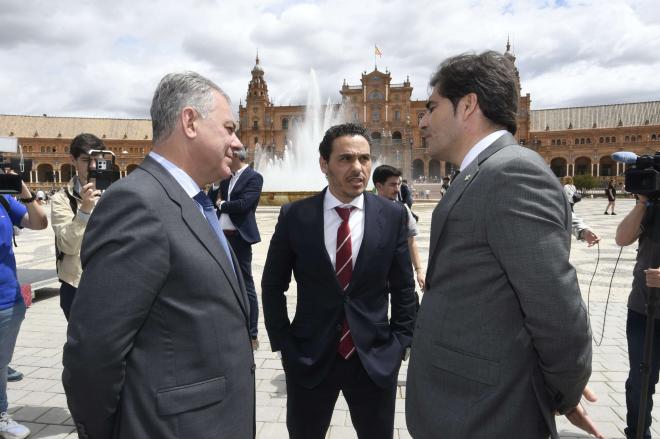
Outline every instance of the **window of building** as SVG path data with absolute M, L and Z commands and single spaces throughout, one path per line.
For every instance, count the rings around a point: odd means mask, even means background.
M 654 133 L 651 137 L 651 140 L 654 141 L 658 138 L 656 136 Z
M 600 143 L 604 143 L 604 137 L 600 137 L 599 142 Z
M 591 144 L 591 139 L 589 138 L 586 139 L 586 144 Z
M 395 110 L 394 116 L 394 120 L 396 121 L 400 121 L 400 112 L 399 110 Z
M 384 98 L 384 96 L 382 92 L 378 90 L 375 90 L 368 94 L 368 100 L 383 100 Z
M 616 141 L 616 136 L 612 136 L 614 137 L 611 137 L 611 143 L 616 143 L 617 139 Z
M 373 110 L 372 111 L 372 121 L 379 121 L 380 119 L 380 111 L 379 109 L 375 109 Z
M 259 125 L 258 120 L 254 120 L 253 123 L 253 128 L 254 130 L 258 130 L 259 129 Z
M 630 136 L 625 136 L 624 140 L 625 142 L 629 142 L 630 140 Z
M 283 118 L 282 121 L 282 129 L 284 130 L 288 130 L 289 124 L 289 119 L 287 118 Z

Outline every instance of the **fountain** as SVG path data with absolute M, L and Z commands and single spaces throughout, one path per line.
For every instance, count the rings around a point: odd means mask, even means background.
M 327 102 L 326 105 L 321 105 L 320 91 L 315 72 L 311 70 L 305 113 L 303 122 L 291 125 L 292 138 L 285 147 L 281 157 L 270 153 L 267 149 L 257 145 L 255 149 L 254 167 L 264 177 L 264 185 L 260 200 L 260 205 L 281 205 L 316 194 L 327 185 L 325 178 L 320 169 L 318 147 L 326 130 L 332 126 L 344 122 L 344 112 L 342 106 Z

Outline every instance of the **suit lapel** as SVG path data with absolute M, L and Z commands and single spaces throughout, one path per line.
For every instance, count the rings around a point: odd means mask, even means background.
M 369 255 L 374 255 L 382 232 L 383 224 L 383 218 L 381 214 L 381 206 L 373 200 L 374 195 L 366 192 L 364 194 L 364 226 L 363 237 L 352 275 L 352 279 L 346 291 L 346 295 L 350 294 L 355 284 L 355 280 L 359 278 L 362 274 L 366 265 L 369 261 Z
M 246 184 L 250 178 L 251 174 L 251 172 L 255 172 L 248 166 L 247 168 L 243 170 L 238 180 L 235 184 L 232 190 L 233 194 L 235 192 L 237 193 L 241 191 Z
M 427 279 L 430 279 L 430 274 L 434 266 L 434 261 L 439 240 L 447 220 L 452 209 L 459 200 L 464 192 L 475 179 L 479 171 L 480 165 L 486 160 L 498 151 L 507 146 L 512 145 L 517 145 L 516 139 L 508 133 L 503 135 L 499 138 L 479 155 L 465 170 L 462 170 L 434 210 L 432 216 L 428 269 L 427 270 Z
M 324 266 L 333 273 L 333 276 L 338 290 L 341 291 L 341 288 L 337 279 L 336 280 L 335 268 L 332 263 L 325 244 L 325 231 L 324 216 L 325 218 L 324 203 L 325 195 L 327 190 L 327 186 L 318 196 L 317 203 L 313 212 L 318 216 L 311 221 L 314 225 L 313 232 L 313 236 L 310 237 L 311 242 L 313 242 L 315 247 L 314 251 L 316 251 L 323 255 L 323 259 L 325 263 Z
M 172 201 L 179 205 L 183 221 L 219 265 L 227 279 L 245 315 L 247 316 L 247 304 L 237 280 L 239 273 L 235 273 L 225 252 L 222 248 L 215 233 L 199 209 L 195 201 L 190 198 L 167 170 L 148 155 L 140 166 L 155 177 L 161 184 Z M 234 259 L 234 266 L 239 267 L 238 262 Z

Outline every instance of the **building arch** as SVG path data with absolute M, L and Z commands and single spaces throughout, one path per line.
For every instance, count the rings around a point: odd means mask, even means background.
M 550 165 L 552 172 L 558 177 L 565 177 L 567 174 L 567 162 L 565 158 L 561 157 L 556 157 L 551 160 Z
M 579 157 L 575 160 L 574 171 L 574 175 L 592 175 L 592 162 L 590 158 L 585 156 L 581 156 L 583 157 Z
M 429 179 L 434 180 L 440 180 L 441 178 L 441 168 L 440 163 L 437 159 L 433 159 L 429 161 L 429 176 L 428 174 Z
M 424 176 L 424 162 L 420 159 L 415 159 L 413 162 L 413 179 L 419 179 L 419 178 Z
M 599 163 L 599 176 L 616 176 L 616 162 L 608 155 L 607 155 L 600 158 Z
M 53 167 L 50 163 L 42 163 L 37 166 L 37 178 L 40 183 L 47 182 L 54 182 L 54 178 Z
M 401 132 L 398 131 L 394 131 L 392 134 L 392 139 L 395 140 L 399 140 L 399 142 L 402 138 L 402 136 Z
M 61 178 L 61 182 L 68 182 L 76 173 L 75 169 L 73 165 L 69 163 L 64 163 L 66 164 L 61 165 L 60 172 Z

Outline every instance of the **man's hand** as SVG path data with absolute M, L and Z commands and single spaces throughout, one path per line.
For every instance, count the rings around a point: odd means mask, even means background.
M 650 268 L 645 270 L 646 278 L 646 283 L 647 287 L 652 288 L 660 288 L 660 268 Z
M 600 242 L 601 238 L 592 231 L 589 229 L 585 229 L 583 232 L 583 239 L 588 243 L 588 247 L 591 247 L 595 245 L 599 242 Z
M 86 214 L 90 214 L 94 207 L 101 194 L 101 192 L 95 188 L 95 183 L 88 183 L 83 186 L 80 195 L 82 199 L 80 210 L 81 211 Z
M 582 404 L 578 404 L 574 409 L 565 414 L 566 417 L 572 424 L 599 439 L 604 439 L 604 436 L 599 432 Z M 583 397 L 590 402 L 596 402 L 598 397 L 586 386 L 583 392 Z
M 421 269 L 416 270 L 416 279 L 419 286 L 422 291 L 424 291 L 425 285 L 425 274 L 424 270 L 420 268 Z

